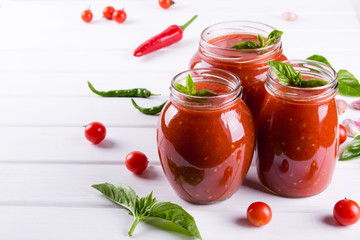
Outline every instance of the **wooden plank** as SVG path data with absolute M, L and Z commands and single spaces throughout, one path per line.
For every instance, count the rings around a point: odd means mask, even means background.
M 154 128 L 157 126 L 158 116 L 145 115 L 141 113 L 132 106 L 130 99 L 126 98 L 102 98 L 97 96 L 81 97 L 24 97 L 12 97 L 8 96 L 0 105 L 0 112 L 6 113 L 0 119 L 0 126 L 44 126 L 73 127 L 80 127 L 94 121 L 100 121 L 108 127 L 124 127 Z M 149 99 L 135 99 L 140 106 L 149 107 L 157 105 L 168 99 L 164 94 L 163 96 Z M 358 114 L 357 110 L 349 109 L 345 115 L 341 115 L 341 119 L 347 117 L 351 117 L 351 114 Z M 348 100 L 349 103 L 353 101 L 351 98 L 343 98 Z
M 91 185 L 105 182 L 130 184 L 141 197 L 153 190 L 158 200 L 169 201 L 182 205 L 187 209 L 210 211 L 225 211 L 234 209 L 234 206 L 244 209 L 254 201 L 263 201 L 267 203 L 276 211 L 295 212 L 308 212 L 327 209 L 331 209 L 336 202 L 345 197 L 360 202 L 360 194 L 358 187 L 360 183 L 359 166 L 349 163 L 338 163 L 349 167 L 337 167 L 331 184 L 323 193 L 307 198 L 296 198 L 292 199 L 279 197 L 270 193 L 262 187 L 258 180 L 255 167 L 252 166 L 242 187 L 229 199 L 218 204 L 200 206 L 189 203 L 178 197 L 167 182 L 159 164 L 150 163 L 150 167 L 143 175 L 137 176 L 128 171 L 124 165 L 68 164 L 21 164 L 1 163 L 0 168 L 0 186 L 2 190 L 0 197 L 0 205 L 7 206 L 46 206 L 103 207 L 111 207 L 111 203 L 101 196 L 96 190 L 92 189 Z
M 47 207 L 43 208 L 33 207 L 0 207 L 2 227 L 0 233 L 0 239 L 23 239 L 24 235 L 28 240 L 41 240 L 45 239 L 60 240 L 67 238 L 95 240 L 105 238 L 111 240 L 128 238 L 127 234 L 132 221 L 132 216 L 128 215 L 125 210 L 116 208 L 110 209 L 86 208 L 57 208 Z M 355 226 L 341 227 L 337 225 L 331 215 L 332 209 L 324 209 L 307 212 L 293 212 L 273 211 L 273 218 L 269 225 L 261 228 L 252 227 L 245 218 L 245 208 L 237 206 L 233 209 L 220 212 L 208 211 L 199 209 L 190 211 L 196 221 L 203 239 L 218 239 L 225 238 L 230 240 L 242 238 L 247 239 L 288 239 L 291 233 L 291 239 L 298 240 L 306 238 L 311 239 L 315 236 L 325 236 L 329 240 L 335 240 L 343 238 L 354 239 L 360 234 L 360 228 Z M 155 227 L 153 222 L 139 223 L 134 233 L 133 239 L 194 239 L 185 235 L 167 230 L 161 230 Z M 21 225 L 21 231 L 18 230 Z
M 7 97 L 7 101 L 0 105 L 0 112 L 6 112 L 0 120 L 0 125 L 15 126 L 25 125 L 30 126 L 76 126 L 80 127 L 94 121 L 98 121 L 108 126 L 135 127 L 155 127 L 158 120 L 158 116 L 144 115 L 132 106 L 130 99 L 99 98 L 95 96 L 93 97 L 87 97 L 80 98 L 76 97 L 42 98 L 25 97 L 21 98 L 15 97 Z M 149 107 L 160 104 L 166 99 L 158 98 L 156 99 L 138 99 L 137 102 L 140 106 Z
M 157 150 L 156 135 L 156 131 L 155 127 L 143 128 L 136 127 L 130 128 L 107 127 L 107 135 L 105 140 L 101 143 L 97 145 L 93 145 L 85 139 L 84 132 L 84 128 L 80 126 L 76 127 L 41 126 L 26 126 L 0 127 L 1 136 L 0 141 L 1 150 L 0 159 L 0 163 L 27 163 L 80 164 L 123 164 L 127 154 L 135 150 L 144 152 L 147 156 L 151 164 L 160 164 Z M 353 166 L 360 167 L 360 161 L 354 160 L 343 164 L 339 163 L 340 167 Z M 341 124 L 344 119 L 357 114 L 356 110 L 348 109 L 347 116 L 341 115 L 339 121 Z M 340 146 L 341 153 L 347 145 L 352 139 L 348 138 L 346 143 Z
M 124 164 L 125 158 L 127 154 L 135 150 L 144 152 L 147 156 L 151 164 L 159 164 L 156 140 L 156 128 L 121 128 L 107 127 L 107 135 L 105 140 L 97 145 L 92 144 L 85 139 L 83 127 L 47 127 L 41 126 L 39 127 L 0 127 L 1 136 L 0 141 L 0 145 L 5 146 L 1 148 L 0 162 L 19 163 L 39 163 L 43 162 L 63 164 L 79 163 L 88 164 Z

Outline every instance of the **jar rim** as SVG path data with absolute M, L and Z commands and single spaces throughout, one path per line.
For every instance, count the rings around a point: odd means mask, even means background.
M 322 98 L 331 97 L 337 93 L 338 85 L 337 74 L 335 70 L 330 66 L 321 62 L 305 59 L 307 60 L 295 59 L 290 59 L 281 62 L 289 64 L 293 66 L 295 70 L 300 70 L 301 74 L 307 75 L 311 72 L 316 73 L 317 77 L 327 82 L 327 84 L 318 87 L 310 88 L 303 88 L 295 86 L 285 85 L 279 82 L 272 68 L 269 68 L 267 72 L 267 77 L 265 83 L 266 90 L 273 93 L 287 97 L 295 97 L 295 99 L 304 101 L 309 99 L 314 100 Z M 310 96 L 297 96 L 301 93 L 306 93 Z M 304 72 L 305 69 L 310 71 Z
M 203 107 L 205 108 L 214 103 L 222 103 L 217 105 L 223 105 L 228 103 L 232 101 L 241 96 L 242 92 L 242 88 L 240 79 L 236 75 L 229 71 L 217 68 L 196 68 L 183 71 L 174 76 L 171 82 L 170 90 L 172 98 L 173 97 L 178 101 L 187 106 L 199 107 Z M 189 73 L 191 77 L 191 73 L 200 74 L 203 79 L 210 78 L 208 74 L 212 74 L 213 76 L 228 82 L 227 86 L 231 89 L 229 92 L 220 94 L 215 96 L 199 96 L 189 95 L 179 91 L 175 88 L 175 84 L 182 80 L 186 78 Z M 233 80 L 225 79 L 224 75 Z M 203 104 L 205 99 L 209 104 Z M 189 97 L 190 97 L 192 101 L 188 101 Z
M 244 20 L 236 20 L 234 21 L 225 21 L 217 23 L 214 24 L 207 27 L 201 32 L 200 39 L 202 43 L 202 44 L 207 45 L 219 50 L 226 50 L 234 52 L 249 52 L 247 53 L 262 51 L 267 51 L 273 47 L 274 46 L 276 46 L 281 43 L 281 37 L 274 43 L 271 45 L 265 47 L 254 49 L 235 49 L 222 47 L 212 44 L 208 42 L 205 37 L 208 32 L 213 28 L 223 25 L 230 24 L 241 24 L 245 27 L 252 27 L 244 24 L 250 24 L 262 26 L 272 31 L 277 29 L 269 25 L 260 22 Z M 256 29 L 261 30 L 261 29 L 257 28 L 253 28 Z M 263 31 L 265 32 L 265 30 L 262 30 Z

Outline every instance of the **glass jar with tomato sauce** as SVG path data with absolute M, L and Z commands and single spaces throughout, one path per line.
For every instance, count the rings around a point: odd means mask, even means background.
M 266 92 L 264 87 L 264 83 L 266 78 L 266 73 L 269 68 L 267 61 L 282 61 L 287 59 L 283 54 L 281 38 L 272 45 L 258 49 L 240 50 L 230 48 L 235 44 L 249 40 L 258 43 L 257 36 L 259 34 L 265 39 L 275 28 L 268 25 L 256 22 L 246 21 L 232 21 L 220 23 L 207 27 L 201 34 L 198 51 L 191 60 L 189 65 L 190 69 L 205 67 L 218 68 L 230 71 L 240 78 L 243 89 L 243 98 L 245 102 L 249 107 L 256 121 Z
M 159 155 L 163 170 L 170 184 L 179 196 L 188 201 L 198 203 L 210 203 L 227 199 L 235 193 L 241 185 L 247 173 L 252 159 L 255 141 L 254 122 L 250 110 L 241 99 L 242 89 L 239 79 L 230 72 L 218 69 L 196 69 L 183 72 L 174 77 L 171 83 L 170 92 L 170 100 L 163 109 L 157 126 L 157 141 Z M 186 79 L 189 73 L 193 80 L 197 91 L 205 89 L 217 94 L 216 96 L 203 97 L 184 94 L 175 88 L 175 84 L 186 85 Z
M 335 97 L 338 87 L 337 74 L 331 67 L 318 62 L 307 60 L 291 60 L 285 62 L 291 64 L 298 73 L 300 71 L 303 79 L 314 79 L 326 81 L 327 85 L 311 88 L 302 88 L 294 86 L 286 86 L 280 83 L 273 71 L 269 68 L 265 85 L 267 92 L 258 120 L 257 147 L 258 156 L 257 165 L 258 176 L 262 184 L 272 192 L 283 196 L 294 197 L 303 197 L 312 195 L 322 192 L 330 184 L 335 166 L 339 143 L 338 134 L 338 119 L 335 101 Z

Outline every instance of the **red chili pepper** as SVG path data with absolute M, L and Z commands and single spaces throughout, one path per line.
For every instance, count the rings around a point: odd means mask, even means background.
M 181 26 L 176 25 L 172 25 L 159 34 L 151 38 L 140 45 L 134 52 L 134 56 L 139 57 L 157 50 L 166 47 L 175 43 L 181 40 L 183 36 L 183 32 L 186 28 L 189 25 L 196 19 L 198 15 L 195 15 L 192 19 L 185 24 Z

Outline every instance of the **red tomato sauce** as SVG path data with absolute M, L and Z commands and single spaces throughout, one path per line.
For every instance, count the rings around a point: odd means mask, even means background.
M 267 64 L 268 61 L 283 61 L 287 59 L 282 53 L 282 48 L 278 49 L 274 46 L 267 52 L 259 53 L 255 50 L 234 50 L 229 52 L 230 48 L 237 43 L 249 40 L 258 43 L 257 36 L 250 34 L 228 34 L 211 39 L 207 42 L 220 48 L 216 49 L 211 49 L 211 56 L 217 55 L 226 56 L 230 58 L 235 54 L 238 58 L 239 56 L 243 59 L 239 61 L 225 60 L 219 57 L 206 57 L 198 51 L 191 60 L 189 65 L 190 69 L 206 67 L 213 68 L 218 68 L 230 71 L 239 77 L 243 88 L 243 98 L 253 114 L 255 120 L 256 120 L 266 93 L 264 86 L 264 84 L 266 77 L 266 73 L 269 67 Z
M 226 199 L 233 195 L 241 185 L 249 168 L 252 158 L 255 141 L 253 119 L 248 106 L 238 97 L 231 102 L 220 106 L 194 109 L 179 103 L 172 99 L 164 108 L 161 114 L 157 133 L 158 149 L 161 162 L 165 175 L 173 188 L 181 198 L 192 202 L 201 203 L 215 202 Z M 206 89 L 221 95 L 228 93 L 230 90 L 224 86 L 212 83 L 195 84 L 197 90 Z
M 294 101 L 282 98 L 268 93 L 265 98 L 258 120 L 257 146 L 258 154 L 257 171 L 261 183 L 271 191 L 281 195 L 293 197 L 300 197 L 313 195 L 321 192 L 330 184 L 335 166 L 338 149 L 338 123 L 336 106 L 334 98 L 301 102 Z

